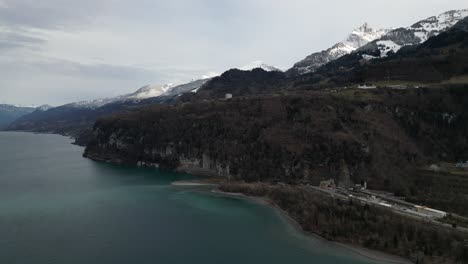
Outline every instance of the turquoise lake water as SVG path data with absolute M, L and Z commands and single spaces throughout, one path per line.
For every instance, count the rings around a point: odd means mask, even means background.
M 174 181 L 195 178 L 189 175 L 159 172 L 153 169 L 128 168 L 98 163 L 82 158 L 83 148 L 69 144 L 71 140 L 62 136 L 3 132 L 0 136 L 0 264 L 59 264 L 90 263 L 117 264 L 122 263 L 153 264 L 202 263 L 206 264 L 237 263 L 266 263 L 270 264 L 281 263 L 330 263 L 363 264 L 372 262 L 345 249 L 319 239 L 307 237 L 298 232 L 275 210 L 246 200 L 215 195 L 205 192 L 176 188 L 169 184 Z

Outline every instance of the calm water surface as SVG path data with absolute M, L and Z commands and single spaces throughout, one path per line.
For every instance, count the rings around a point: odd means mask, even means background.
M 0 132 L 0 264 L 46 264 L 58 263 L 63 264 L 86 263 L 117 264 L 121 263 L 154 264 L 201 263 L 207 264 L 236 263 L 288 263 L 346 263 L 359 264 L 372 262 L 324 241 L 305 237 L 297 232 L 274 210 L 248 201 L 175 188 L 169 185 L 173 181 L 193 178 L 189 175 L 164 173 L 149 169 L 126 168 L 97 163 L 80 157 L 84 148 L 71 145 L 69 139 L 60 136 Z

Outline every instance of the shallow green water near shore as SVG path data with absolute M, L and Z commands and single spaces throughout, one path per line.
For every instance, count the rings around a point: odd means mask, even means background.
M 69 139 L 60 136 L 0 132 L 0 264 L 101 263 L 105 264 L 134 263 L 139 264 L 152 263 L 163 264 L 192 263 L 270 263 L 373 263 L 346 250 L 319 239 L 308 238 L 295 231 L 275 210 L 245 200 L 176 188 L 170 185 L 171 181 L 191 179 L 189 175 L 164 173 L 149 169 L 127 168 L 97 163 L 80 157 L 84 148 L 71 145 Z

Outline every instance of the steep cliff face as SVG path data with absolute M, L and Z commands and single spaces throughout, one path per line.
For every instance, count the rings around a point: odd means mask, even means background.
M 307 182 L 315 184 L 324 179 L 333 178 L 339 182 L 345 180 L 354 182 L 367 181 L 376 188 L 397 189 L 408 171 L 433 159 L 455 160 L 468 154 L 468 143 L 463 138 L 467 131 L 466 101 L 468 97 L 467 92 L 435 89 L 398 91 L 386 90 L 367 91 L 347 90 L 336 94 L 313 93 L 302 93 L 298 95 L 263 97 L 188 103 L 169 106 L 154 106 L 99 120 L 94 127 L 95 139 L 86 149 L 85 154 L 89 158 L 117 163 L 149 165 L 157 167 L 182 170 L 198 174 L 217 175 L 252 181 L 273 180 L 287 182 Z

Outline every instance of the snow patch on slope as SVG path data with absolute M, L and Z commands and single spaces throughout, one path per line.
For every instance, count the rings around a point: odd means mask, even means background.
M 174 83 L 168 83 L 170 84 L 160 85 L 148 85 L 141 88 L 135 92 L 126 96 L 123 96 L 127 99 L 134 99 L 141 100 L 150 98 L 157 97 L 167 92 L 176 85 L 172 84 Z
M 260 68 L 264 70 L 269 72 L 274 71 L 281 71 L 279 68 L 274 66 L 268 65 L 259 60 L 260 61 L 254 61 L 243 66 L 238 68 L 239 70 L 246 71 L 250 71 L 257 68 Z
M 104 98 L 92 100 L 77 102 L 66 105 L 70 107 L 80 108 L 84 108 L 95 109 L 111 103 L 130 101 L 137 101 L 155 97 L 157 97 L 165 93 L 169 90 L 175 86 L 172 84 L 168 84 L 164 85 L 147 85 L 139 89 L 133 93 L 119 96 L 110 98 Z
M 179 85 L 175 85 L 171 83 L 163 85 L 148 85 L 144 86 L 133 93 L 128 94 L 110 98 L 107 98 L 78 102 L 65 105 L 70 107 L 81 108 L 95 109 L 99 108 L 108 104 L 120 102 L 138 102 L 146 99 L 158 97 L 169 97 L 178 96 L 185 93 L 190 92 L 196 92 L 201 86 L 213 78 L 211 77 L 204 77 L 198 80 L 194 80 L 188 83 Z M 209 76 L 218 76 L 214 73 L 210 73 Z
M 464 9 L 462 10 L 454 10 L 443 13 L 437 16 L 427 18 L 416 23 L 409 27 L 396 29 L 389 32 L 376 41 L 377 47 L 380 52 L 380 57 L 387 57 L 391 50 L 395 53 L 399 51 L 404 46 L 415 45 L 420 44 L 426 41 L 430 38 L 438 35 L 454 26 L 454 25 L 468 16 L 468 9 Z
M 197 80 L 192 80 L 191 82 L 184 84 L 176 86 L 172 88 L 163 94 L 161 95 L 164 96 L 179 96 L 185 93 L 191 92 L 196 93 L 201 87 L 203 85 L 207 82 L 213 78 L 214 77 L 206 77 L 208 78 L 204 78 Z
M 311 54 L 303 60 L 295 64 L 295 65 L 288 71 L 298 75 L 314 72 L 321 66 L 326 64 L 343 56 L 351 53 L 372 41 L 379 38 L 391 30 L 385 29 L 380 29 L 376 30 L 369 26 L 368 23 L 364 23 L 363 25 L 355 29 L 348 35 L 346 39 L 323 51 Z
M 402 46 L 397 44 L 394 42 L 390 40 L 382 40 L 376 42 L 381 51 L 381 57 L 386 57 L 389 52 L 398 52 L 402 47 Z

